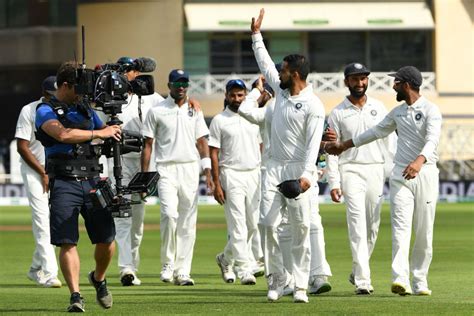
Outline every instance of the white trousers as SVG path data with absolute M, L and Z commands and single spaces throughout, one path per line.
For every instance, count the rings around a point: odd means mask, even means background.
M 303 163 L 282 163 L 270 159 L 268 162 L 263 183 L 263 191 L 261 212 L 259 222 L 260 229 L 263 234 L 262 240 L 264 252 L 265 263 L 265 267 L 267 275 L 274 274 L 284 275 L 285 271 L 282 254 L 279 242 L 278 229 L 282 219 L 282 212 L 286 207 L 289 215 L 288 217 L 291 228 L 291 252 L 293 260 L 292 265 L 292 274 L 294 278 L 296 287 L 302 289 L 307 289 L 310 269 L 310 241 L 309 237 L 310 227 L 311 197 L 313 193 L 313 188 L 308 189 L 305 193 L 300 194 L 297 199 L 286 199 L 278 190 L 277 185 L 283 181 L 293 179 L 299 178 L 303 171 L 304 167 Z
M 160 228 L 161 232 L 161 261 L 162 265 L 169 264 L 174 267 L 174 275 L 183 274 L 190 275 L 194 247 L 196 236 L 197 204 L 200 166 L 198 162 L 191 162 L 189 163 L 174 163 L 158 164 L 157 169 L 160 175 L 158 186 L 161 208 Z
M 118 266 L 121 273 L 128 272 L 137 272 L 140 262 L 139 248 L 141 244 L 143 236 L 143 231 L 145 211 L 145 206 L 137 192 L 131 195 L 131 201 L 139 204 L 132 204 L 132 208 L 131 217 L 127 218 L 114 218 L 116 230 L 116 235 L 115 239 L 118 247 Z M 122 157 L 122 176 L 123 174 L 122 184 L 127 185 L 136 173 L 140 172 L 141 169 L 139 157 L 134 158 Z M 115 180 L 113 176 L 113 163 L 109 162 L 109 176 L 114 184 Z
M 310 237 L 311 253 L 310 276 L 322 275 L 325 276 L 332 276 L 331 270 L 326 258 L 325 247 L 324 230 L 319 212 L 319 187 L 315 186 L 313 195 L 312 196 L 312 204 L 310 222 Z M 280 246 L 283 257 L 283 263 L 286 270 L 291 273 L 292 266 L 291 249 L 291 228 L 288 219 L 288 212 L 284 210 L 281 223 L 278 229 Z
M 378 233 L 380 222 L 380 215 L 383 198 L 384 174 L 384 164 L 344 164 L 339 167 L 341 176 L 341 187 L 346 205 L 346 214 L 350 247 L 352 255 L 352 270 L 356 286 L 367 286 L 371 284 L 371 275 L 369 263 L 371 255 L 374 249 Z
M 233 263 L 236 273 L 240 277 L 247 272 L 251 273 L 256 261 L 255 255 L 258 255 L 262 253 L 258 228 L 259 209 L 260 201 L 260 169 L 256 168 L 248 171 L 241 171 L 228 168 L 222 168 L 220 172 L 220 181 L 225 193 L 226 201 L 224 205 L 227 227 L 228 237 L 228 241 L 224 250 L 224 255 L 227 261 Z
M 32 229 L 35 242 L 35 248 L 31 265 L 31 269 L 38 270 L 42 270 L 44 273 L 53 277 L 57 277 L 58 271 L 58 265 L 56 260 L 56 256 L 54 248 L 51 244 L 50 233 L 50 217 L 48 193 L 43 193 L 43 188 L 41 182 L 41 177 L 31 168 L 25 163 L 21 163 L 21 173 L 23 181 L 32 213 Z
M 412 282 L 412 286 L 416 288 L 428 288 L 427 276 L 433 253 L 432 245 L 434 220 L 439 188 L 439 171 L 435 165 L 424 165 L 418 175 L 414 179 L 408 180 L 403 179 L 402 172 L 404 168 L 396 166 L 393 171 L 390 180 L 391 219 L 392 229 L 392 281 L 408 285 L 411 271 L 413 277 Z M 409 263 L 409 251 L 412 228 L 415 234 L 415 238 Z

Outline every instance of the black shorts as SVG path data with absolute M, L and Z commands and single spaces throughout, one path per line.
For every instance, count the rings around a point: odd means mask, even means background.
M 115 228 L 114 221 L 110 213 L 104 210 L 97 210 L 93 208 L 92 202 L 89 196 L 89 192 L 96 184 L 99 178 L 79 181 L 73 178 L 67 178 L 57 177 L 50 180 L 50 222 L 51 244 L 58 246 L 62 244 L 77 244 L 79 239 L 79 234 L 78 225 L 80 212 L 84 220 L 87 232 L 92 244 L 101 243 L 111 243 L 115 237 Z

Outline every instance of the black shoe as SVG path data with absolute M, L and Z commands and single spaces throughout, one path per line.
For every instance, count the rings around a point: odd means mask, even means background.
M 92 286 L 93 285 L 96 290 L 97 295 L 96 296 L 97 303 L 102 307 L 106 309 L 111 308 L 113 303 L 112 294 L 108 291 L 107 286 L 107 282 L 105 278 L 103 281 L 99 282 L 94 279 L 94 271 L 91 271 L 88 276 L 89 282 Z
M 84 300 L 81 296 L 79 292 L 75 292 L 71 294 L 70 300 L 70 304 L 68 308 L 67 307 L 67 312 L 83 312 L 85 311 L 84 306 L 85 308 Z

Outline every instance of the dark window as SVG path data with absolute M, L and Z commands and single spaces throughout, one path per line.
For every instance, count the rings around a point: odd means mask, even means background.
M 259 72 L 257 63 L 256 63 L 252 48 L 252 41 L 248 38 L 247 34 L 219 34 L 211 37 L 210 42 L 210 72 L 214 74 L 243 73 L 255 73 Z M 268 44 L 265 40 L 265 43 L 268 49 Z
M 310 32 L 308 35 L 308 43 L 311 71 L 322 72 L 341 72 L 347 63 L 358 61 L 364 63 L 373 71 L 386 71 L 395 70 L 404 65 L 414 65 L 422 71 L 433 71 L 432 58 L 432 31 L 383 31 L 359 32 L 355 31 L 353 32 Z

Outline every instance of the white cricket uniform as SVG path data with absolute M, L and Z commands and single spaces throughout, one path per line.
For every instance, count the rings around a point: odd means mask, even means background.
M 161 206 L 160 228 L 161 232 L 161 259 L 162 265 L 167 264 L 174 266 L 174 275 L 189 275 L 190 273 L 196 233 L 197 205 L 200 168 L 200 156 L 196 146 L 196 140 L 209 134 L 202 111 L 197 112 L 186 103 L 179 107 L 170 95 L 164 101 L 149 111 L 144 125 L 143 136 L 155 139 L 155 148 L 156 166 L 160 176 L 158 184 L 158 190 Z
M 219 179 L 225 194 L 226 200 L 224 205 L 229 239 L 224 250 L 224 256 L 228 262 L 232 262 L 239 278 L 251 272 L 256 264 L 252 250 L 249 246 L 254 238 L 259 239 L 258 222 L 260 198 L 260 164 L 261 160 L 260 147 L 261 140 L 258 126 L 250 123 L 238 114 L 227 108 L 213 118 L 209 130 L 209 145 L 219 149 Z M 261 248 L 260 241 L 256 248 Z
M 35 248 L 31 268 L 33 270 L 42 270 L 47 275 L 53 277 L 57 277 L 58 269 L 54 248 L 51 244 L 50 235 L 49 207 L 48 192 L 44 193 L 40 175 L 34 170 L 20 157 L 20 168 L 29 203 L 32 211 L 32 228 L 35 241 Z M 41 99 L 24 106 L 21 111 L 16 126 L 15 138 L 29 141 L 29 148 L 36 159 L 44 166 L 45 160 L 44 148 L 35 136 L 35 127 L 36 107 L 41 103 Z
M 131 198 L 133 202 L 139 202 L 139 204 L 132 204 L 131 218 L 114 218 L 116 230 L 116 235 L 115 239 L 118 247 L 118 266 L 121 274 L 129 272 L 137 273 L 140 261 L 139 249 L 143 236 L 143 227 L 145 212 L 145 206 L 141 199 L 140 194 L 134 193 Z M 144 122 L 149 110 L 153 107 L 158 105 L 164 98 L 156 92 L 152 95 L 141 97 L 140 108 L 138 103 L 139 97 L 133 93 L 128 96 L 127 103 L 122 106 L 122 113 L 118 114 L 118 118 L 123 122 L 122 129 L 135 132 L 142 133 Z M 140 156 L 140 152 L 131 152 L 121 156 L 123 178 L 121 183 L 125 186 L 128 184 L 135 174 L 141 171 Z M 115 184 L 115 179 L 113 176 L 113 159 L 109 158 L 108 162 L 109 174 L 111 180 Z
M 356 287 L 369 287 L 371 283 L 369 260 L 375 246 L 380 223 L 380 213 L 383 200 L 383 188 L 385 179 L 384 172 L 384 164 L 390 165 L 390 171 L 393 166 L 393 156 L 395 152 L 395 132 L 384 138 L 357 148 L 352 148 L 344 152 L 339 156 L 328 155 L 327 159 L 328 165 L 328 181 L 330 189 L 341 189 L 346 203 L 346 213 L 350 245 L 353 261 L 352 271 Z M 380 101 L 367 96 L 366 103 L 361 107 L 356 106 L 346 97 L 343 102 L 333 109 L 328 118 L 329 125 L 334 129 L 340 141 L 352 139 L 379 123 L 387 115 L 387 110 Z
M 265 176 L 265 165 L 269 158 L 270 152 L 270 122 L 275 103 L 275 98 L 271 99 L 264 108 L 259 108 L 257 100 L 260 95 L 259 89 L 253 89 L 247 96 L 245 100 L 239 108 L 240 115 L 248 120 L 252 123 L 259 125 L 263 141 L 262 164 L 262 183 Z M 319 275 L 330 276 L 332 275 L 330 267 L 326 259 L 325 249 L 324 230 L 319 212 L 319 200 L 318 202 L 319 188 L 316 181 L 312 199 L 313 205 L 311 209 L 310 226 L 310 236 L 311 254 L 310 275 Z M 291 244 L 291 227 L 288 221 L 288 212 L 284 208 L 281 223 L 278 228 L 279 242 L 284 266 L 287 271 L 292 272 Z
M 392 240 L 392 281 L 409 286 L 410 270 L 413 276 L 412 285 L 415 289 L 428 289 L 427 276 L 432 257 L 432 246 L 434 219 L 439 187 L 439 171 L 436 165 L 438 160 L 437 149 L 441 131 L 442 117 L 438 107 L 421 96 L 415 103 L 409 106 L 405 103 L 394 108 L 379 124 L 353 139 L 354 145 L 359 147 L 376 139 L 385 137 L 396 129 L 398 133 L 397 150 L 394 159 L 395 165 L 390 177 L 390 189 Z M 406 166 L 416 159 L 418 155 L 422 155 L 427 159 L 415 179 L 407 180 L 403 178 L 402 173 Z M 415 236 L 410 263 L 409 260 L 409 251 L 412 227 L 412 221 L 414 226 Z
M 314 194 L 314 189 L 317 157 L 322 136 L 325 116 L 323 105 L 314 93 L 311 85 L 307 85 L 298 95 L 291 96 L 287 89 L 283 90 L 279 87 L 280 82 L 277 70 L 263 43 L 262 35 L 258 33 L 252 35 L 254 53 L 261 72 L 275 91 L 276 99 L 270 127 L 270 158 L 267 165 L 263 191 L 261 217 L 259 222 L 266 234 L 263 239 L 266 270 L 267 274 L 284 275 L 285 271 L 279 243 L 277 229 L 281 221 L 281 215 L 284 208 L 288 209 L 292 233 L 292 249 L 293 267 L 292 271 L 296 288 L 307 289 L 310 269 L 310 242 L 309 238 L 310 226 L 311 195 Z M 310 188 L 296 199 L 287 199 L 277 190 L 277 185 L 286 180 L 297 179 L 302 177 L 308 179 L 311 184 Z

